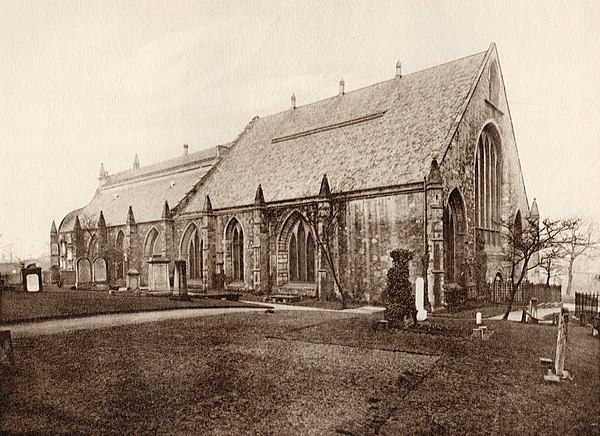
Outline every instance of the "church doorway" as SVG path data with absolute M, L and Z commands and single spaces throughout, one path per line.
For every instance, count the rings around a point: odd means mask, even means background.
M 466 228 L 464 203 L 460 192 L 455 188 L 450 195 L 448 200 L 448 204 L 444 211 L 444 237 L 445 259 L 444 266 L 446 283 L 457 283 L 463 286 L 465 285 L 464 274 L 464 249 Z

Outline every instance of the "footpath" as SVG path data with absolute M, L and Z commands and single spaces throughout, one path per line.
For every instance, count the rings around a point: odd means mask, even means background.
M 361 308 L 349 309 L 342 311 L 335 310 L 278 304 L 250 302 L 255 305 L 260 304 L 263 308 L 213 308 L 183 309 L 159 311 L 113 314 L 88 316 L 77 318 L 61 319 L 14 324 L 1 327 L 10 330 L 13 339 L 44 335 L 61 334 L 83 330 L 87 330 L 171 320 L 202 317 L 245 312 L 263 312 L 268 309 L 273 309 L 277 311 L 287 310 L 300 311 L 322 311 L 342 313 L 369 314 L 384 310 L 380 307 L 366 306 Z
M 542 319 L 546 316 L 553 313 L 560 313 L 562 307 L 558 306 L 538 307 L 538 318 Z M 522 316 L 522 308 L 519 309 L 511 312 L 510 311 L 508 319 L 510 321 L 520 321 Z M 563 307 L 566 307 L 570 312 L 574 313 L 575 309 L 575 304 L 571 303 L 563 303 Z M 499 315 L 488 318 L 491 320 L 502 320 L 503 315 Z

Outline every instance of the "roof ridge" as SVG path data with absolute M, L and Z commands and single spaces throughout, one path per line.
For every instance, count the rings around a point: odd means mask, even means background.
M 198 181 L 178 202 L 172 209 L 174 215 L 178 213 L 181 207 L 184 207 L 198 190 L 199 186 L 203 185 L 215 171 L 218 171 L 221 164 L 226 161 L 228 156 L 225 156 L 216 162 Z M 247 124 L 242 131 L 236 138 L 235 140 L 229 143 L 230 145 L 229 150 L 233 149 L 240 140 L 254 125 L 260 118 L 258 116 L 254 116 Z
M 217 157 L 217 152 L 218 147 L 229 147 L 231 143 L 218 145 L 196 151 L 185 156 L 179 156 L 160 161 L 144 166 L 137 168 L 130 168 L 115 173 L 108 176 L 108 181 L 100 188 L 110 188 L 118 186 L 123 183 L 134 181 L 139 178 L 141 180 L 158 172 L 162 172 L 176 169 L 182 167 L 195 165 L 207 160 L 213 159 Z M 118 180 L 110 180 L 120 176 L 129 175 L 130 172 L 131 176 Z M 167 164 L 166 168 L 159 166 Z M 159 167 L 154 169 L 151 167 Z
M 469 55 L 453 60 L 439 64 L 416 71 L 400 76 L 403 78 L 411 76 L 454 63 L 458 62 L 487 53 L 488 50 Z M 390 82 L 397 80 L 397 76 L 392 78 L 361 87 L 344 93 L 341 97 L 348 95 Z M 294 110 L 298 110 L 304 108 L 327 101 L 336 99 L 341 96 L 338 94 L 332 96 L 294 107 Z M 261 117 L 262 120 L 289 112 L 290 108 L 289 109 L 277 112 Z

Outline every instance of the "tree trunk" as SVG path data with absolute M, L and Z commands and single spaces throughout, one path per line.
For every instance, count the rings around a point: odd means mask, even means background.
M 573 263 L 574 263 L 573 259 L 570 259 L 569 263 L 568 272 L 568 281 L 566 294 L 570 297 L 572 289 L 573 273 Z
M 502 319 L 504 320 L 508 320 L 509 313 L 512 311 L 512 308 L 514 300 L 516 293 L 520 286 L 523 280 L 525 275 L 525 271 L 521 271 L 521 273 L 519 279 L 515 285 L 511 278 L 511 285 L 512 287 L 510 297 L 507 308 L 504 314 Z
M 334 284 L 340 292 L 341 302 L 341 310 L 345 310 L 347 307 L 347 299 L 338 277 L 332 257 L 330 251 L 328 245 L 325 254 L 326 258 L 334 280 Z
M 334 280 L 334 286 L 339 290 L 341 299 L 341 310 L 347 309 L 347 299 L 338 277 L 329 245 L 329 241 L 322 241 L 319 239 L 317 239 L 318 243 L 321 248 L 321 250 L 325 256 L 328 265 Z

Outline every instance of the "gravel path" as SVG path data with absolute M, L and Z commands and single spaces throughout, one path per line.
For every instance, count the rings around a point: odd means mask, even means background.
M 146 312 L 100 315 L 66 319 L 60 319 L 38 322 L 24 323 L 1 327 L 10 330 L 12 338 L 20 338 L 43 335 L 59 334 L 82 330 L 86 330 L 152 322 L 209 316 L 245 312 L 261 312 L 269 308 L 276 310 L 313 311 L 344 312 L 361 314 L 369 314 L 384 308 L 366 307 L 343 311 L 288 305 L 251 302 L 265 307 L 263 308 L 214 308 L 184 309 Z
M 538 318 L 543 319 L 547 315 L 554 313 L 560 313 L 561 308 L 558 306 L 556 307 L 542 307 L 538 308 Z M 520 321 L 522 316 L 522 308 L 511 312 L 509 314 L 508 320 L 513 321 Z M 570 303 L 563 303 L 563 306 L 567 308 L 572 314 L 575 310 L 575 305 Z M 504 315 L 497 315 L 488 319 L 495 320 L 501 320 Z
M 15 338 L 66 333 L 81 330 L 95 329 L 118 326 L 187 318 L 218 315 L 229 313 L 249 312 L 264 311 L 264 309 L 246 308 L 203 308 L 199 309 L 184 309 L 161 311 L 130 313 L 103 315 L 92 316 L 77 318 L 51 320 L 40 322 L 16 324 L 4 327 L 11 331 L 11 336 Z

